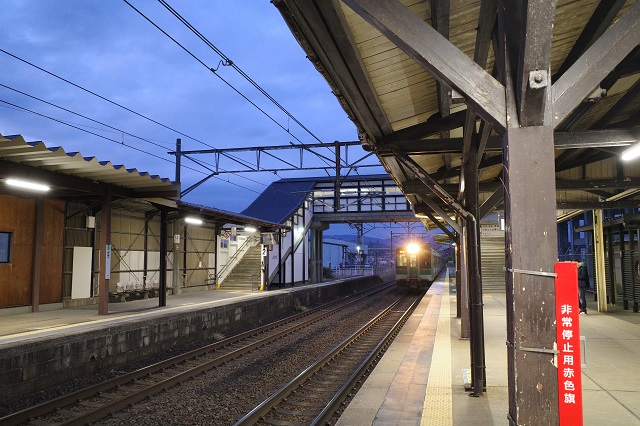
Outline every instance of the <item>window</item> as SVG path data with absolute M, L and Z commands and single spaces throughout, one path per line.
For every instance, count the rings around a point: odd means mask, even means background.
M 0 263 L 10 263 L 11 236 L 12 234 L 8 232 L 0 232 Z
M 228 249 L 229 244 L 229 240 L 224 238 L 220 240 L 220 248 L 224 249 Z

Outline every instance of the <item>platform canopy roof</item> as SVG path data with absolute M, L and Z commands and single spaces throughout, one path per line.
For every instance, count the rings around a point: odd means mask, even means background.
M 60 198 L 87 195 L 104 195 L 108 186 L 115 197 L 150 199 L 178 199 L 180 192 L 180 186 L 169 179 L 120 165 L 113 164 L 109 161 L 101 161 L 94 157 L 84 157 L 78 152 L 67 152 L 61 147 L 47 147 L 42 141 L 28 142 L 20 135 L 10 136 L 0 136 L 0 179 L 5 181 L 10 178 L 15 178 L 34 181 L 50 186 L 51 190 L 46 196 Z M 3 184 L 0 189 L 4 193 L 16 193 Z
M 280 224 L 242 214 L 230 212 L 211 207 L 192 204 L 180 201 L 180 185 L 167 178 L 119 165 L 115 165 L 108 161 L 101 161 L 94 157 L 83 157 L 79 152 L 67 152 L 61 147 L 47 147 L 42 141 L 26 142 L 22 136 L 0 136 L 0 193 L 23 196 L 29 196 L 34 194 L 6 185 L 7 179 L 18 179 L 47 185 L 51 189 L 43 196 L 67 200 L 84 201 L 96 200 L 98 205 L 103 196 L 110 190 L 112 197 L 120 207 L 133 211 L 144 212 L 155 210 L 160 206 L 166 207 L 174 218 L 181 218 L 191 215 L 197 215 L 203 219 L 221 225 L 225 223 L 259 227 L 263 229 L 278 229 L 287 227 Z
M 555 129 L 556 204 L 560 214 L 572 209 L 636 207 L 640 204 L 640 161 L 621 163 L 620 152 L 638 142 L 640 118 L 640 54 L 638 47 L 640 28 L 640 2 L 607 0 L 570 0 L 523 2 L 425 0 L 273 0 L 290 29 L 358 129 L 363 147 L 373 151 L 407 196 L 416 211 L 432 211 L 433 202 L 447 211 L 448 206 L 428 190 L 409 165 L 412 161 L 456 198 L 461 191 L 460 180 L 471 142 L 478 144 L 481 213 L 503 208 L 502 139 L 508 120 L 501 67 L 494 54 L 505 33 L 500 24 L 498 5 L 505 5 L 505 24 L 512 38 L 505 37 L 508 51 L 520 53 L 517 69 L 512 74 L 523 90 L 515 94 L 520 105 L 533 102 L 552 104 L 553 117 L 547 119 Z M 518 109 L 520 122 L 543 121 L 535 108 Z M 550 99 L 540 99 L 534 89 L 552 85 Z M 549 72 L 537 70 L 535 64 L 547 62 Z M 536 42 L 549 34 L 550 46 Z

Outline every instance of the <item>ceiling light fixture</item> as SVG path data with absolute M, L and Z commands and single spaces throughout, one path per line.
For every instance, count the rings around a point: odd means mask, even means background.
M 38 191 L 45 192 L 50 190 L 50 187 L 46 185 L 33 182 L 29 181 L 26 181 L 18 179 L 8 179 L 4 182 L 8 185 L 25 189 L 35 190 Z
M 636 143 L 638 144 L 633 145 L 625 150 L 621 153 L 621 159 L 624 161 L 630 161 L 635 159 L 639 157 L 640 155 L 640 143 Z

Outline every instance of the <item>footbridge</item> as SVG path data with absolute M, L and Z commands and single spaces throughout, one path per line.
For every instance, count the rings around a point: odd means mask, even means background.
M 384 222 L 415 222 L 425 220 L 422 216 L 416 214 L 400 189 L 388 175 L 362 175 L 341 178 L 337 186 L 335 177 L 322 177 L 282 179 L 271 184 L 242 214 L 248 215 L 288 226 L 291 230 L 282 230 L 277 233 L 266 248 L 268 284 L 284 284 L 303 281 L 318 282 L 322 280 L 323 239 L 322 234 L 331 224 L 340 223 L 354 224 Z M 453 232 L 447 229 L 447 233 Z

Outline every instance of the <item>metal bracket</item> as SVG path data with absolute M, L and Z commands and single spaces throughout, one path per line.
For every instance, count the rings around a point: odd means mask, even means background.
M 535 348 L 518 346 L 520 347 L 518 347 L 514 346 L 512 342 L 506 341 L 506 345 L 513 348 L 517 351 L 521 351 L 546 354 L 556 355 L 560 353 L 560 351 L 556 349 Z
M 510 268 L 503 267 L 503 270 L 508 272 L 515 273 L 531 275 L 550 277 L 557 278 L 557 273 L 538 271 L 533 271 Z
M 535 70 L 529 72 L 529 85 L 530 89 L 534 89 L 535 90 L 544 88 L 548 86 L 548 79 L 547 72 L 543 70 Z

